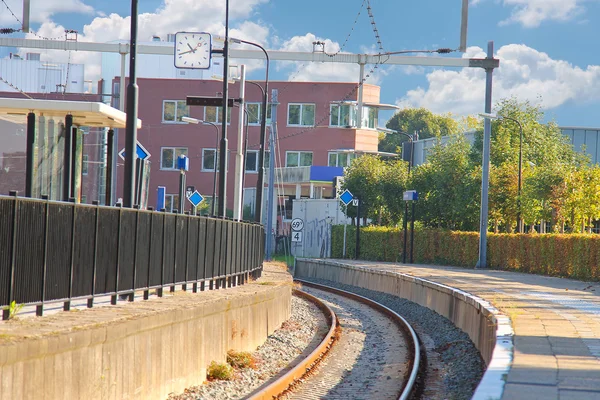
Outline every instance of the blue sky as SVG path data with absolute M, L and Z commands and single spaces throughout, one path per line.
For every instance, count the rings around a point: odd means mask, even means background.
M 501 66 L 494 76 L 494 101 L 510 96 L 541 103 L 550 119 L 554 119 L 559 125 L 600 127 L 600 58 L 598 39 L 600 35 L 600 0 L 470 0 L 467 56 L 480 57 L 489 40 L 493 40 Z M 269 49 L 311 51 L 313 40 L 325 41 L 327 52 L 336 52 L 355 26 L 344 50 L 353 53 L 374 53 L 377 47 L 364 0 L 305 0 L 300 3 L 287 0 L 231 0 L 231 27 L 234 35 L 263 44 Z M 372 82 L 381 85 L 382 102 L 410 106 L 424 106 L 437 113 L 452 112 L 455 116 L 483 112 L 484 74 L 479 70 L 412 68 L 386 66 L 379 69 Z M 461 0 L 427 0 L 413 1 L 369 0 L 384 50 L 458 48 Z M 80 40 L 103 41 L 129 38 L 130 1 L 121 0 L 32 0 L 32 27 L 43 36 L 58 36 L 66 28 L 80 31 Z M 140 39 L 148 39 L 154 34 L 161 35 L 182 30 L 196 30 L 223 34 L 225 0 L 140 0 Z M 358 69 L 355 65 L 289 64 L 279 63 L 272 68 L 272 78 L 277 80 L 354 81 L 358 79 Z M 74 62 L 86 62 L 88 78 L 98 76 L 98 58 L 82 53 L 74 55 Z M 0 3 L 0 21 L 6 26 L 17 26 L 11 14 Z M 262 79 L 265 71 L 257 61 L 249 65 L 251 78 Z M 4 0 L 20 16 L 22 0 Z M 66 56 L 60 52 L 51 56 L 61 59 Z M 353 25 L 359 11 L 357 23 Z

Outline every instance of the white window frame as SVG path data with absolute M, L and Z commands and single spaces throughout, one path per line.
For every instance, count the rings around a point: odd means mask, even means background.
M 189 106 L 186 106 L 188 111 L 186 115 L 178 116 L 178 103 L 186 103 L 186 100 L 173 100 L 165 99 L 167 100 L 163 100 L 162 107 L 162 123 L 169 124 L 187 124 L 186 122 L 178 120 L 182 117 L 186 116 L 189 117 L 189 110 L 190 112 Z M 165 104 L 167 103 L 175 103 L 174 108 L 174 119 L 173 121 L 167 120 L 165 120 Z
M 288 103 L 287 116 L 287 126 L 308 127 L 313 126 L 315 125 L 316 115 L 316 107 L 315 103 Z M 304 109 L 305 106 L 312 106 L 313 108 L 313 119 L 312 124 L 306 125 L 302 124 Z M 290 121 L 290 107 L 292 106 L 300 106 L 299 124 L 291 124 Z
M 248 125 L 251 126 L 257 126 L 261 125 L 262 111 L 262 102 L 246 102 L 245 105 L 246 109 L 248 112 L 248 118 L 251 114 L 249 110 L 248 111 L 248 106 L 251 105 L 256 105 L 258 108 L 257 122 L 252 122 L 248 121 Z
M 219 117 L 222 111 L 222 107 L 209 106 L 205 106 L 204 109 L 204 121 L 211 122 L 217 124 L 222 124 L 222 121 L 219 121 Z M 216 114 L 215 112 L 216 119 L 215 121 L 208 119 L 206 115 L 206 111 L 208 107 L 215 108 L 216 110 Z M 231 125 L 231 117 L 232 111 L 231 113 L 231 108 L 228 107 L 228 118 L 227 125 Z
M 163 146 L 165 147 L 161 147 L 160 158 L 160 170 L 169 171 L 177 171 L 177 159 L 176 155 L 179 149 L 185 149 L 185 153 L 184 153 L 187 157 L 189 149 L 186 147 L 180 146 L 182 147 Z M 172 150 L 173 152 L 173 167 L 169 168 L 165 168 L 163 165 L 163 159 L 162 155 L 164 150 Z
M 349 127 L 354 128 L 358 125 L 356 123 L 357 109 L 357 105 L 354 103 L 331 103 L 330 106 L 329 127 L 344 128 Z M 349 107 L 349 113 L 348 124 L 346 125 L 341 124 L 341 111 L 342 107 Z M 333 124 L 331 120 L 332 118 L 334 108 L 338 108 L 337 124 Z
M 165 194 L 165 211 L 168 212 L 173 212 L 174 209 L 177 209 L 178 205 L 178 204 L 175 203 L 175 199 L 176 195 L 177 197 L 180 195 L 176 194 Z M 171 205 L 170 209 L 168 209 L 166 208 L 167 202 L 166 198 L 169 197 L 171 198 L 170 205 Z
M 201 171 L 204 172 L 214 172 L 216 168 L 217 170 L 219 161 L 217 155 L 217 150 L 214 148 L 203 148 L 202 151 L 202 158 Z M 205 168 L 204 163 L 205 156 L 205 152 L 213 152 L 214 154 L 215 164 L 213 168 L 209 169 Z
M 312 166 L 314 161 L 314 153 L 311 151 L 286 151 L 285 163 L 286 167 L 308 167 L 300 164 L 301 156 L 303 154 L 311 154 L 311 164 L 309 165 L 308 166 Z M 292 154 L 290 153 L 296 153 L 298 156 L 298 166 L 288 166 L 288 154 Z
M 89 171 L 89 155 L 87 154 L 83 154 L 82 157 L 82 164 L 81 171 L 82 175 L 88 175 Z
M 259 154 L 258 150 L 247 150 L 247 152 L 244 159 L 244 168 L 246 173 L 251 173 L 249 174 L 258 173 L 258 166 L 259 162 L 258 157 L 259 159 Z M 254 169 L 248 169 L 247 166 L 247 161 L 248 159 L 247 154 L 250 153 L 255 154 L 255 160 L 256 160 Z
M 356 158 L 356 154 L 354 153 L 346 153 L 331 151 L 329 152 L 328 153 L 328 162 L 327 166 L 331 166 L 329 162 L 331 155 L 335 155 L 336 157 L 336 163 L 335 167 L 341 167 L 345 168 L 349 166 L 350 166 L 351 162 Z M 346 154 L 347 156 L 347 165 L 339 165 L 339 158 L 340 154 Z

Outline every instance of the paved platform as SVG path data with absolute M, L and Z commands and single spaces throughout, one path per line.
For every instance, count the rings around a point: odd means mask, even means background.
M 389 271 L 395 271 L 447 285 L 470 293 L 490 302 L 510 318 L 515 333 L 513 362 L 507 378 L 502 399 L 507 400 L 559 400 L 600 400 L 600 284 L 550 277 L 493 270 L 481 270 L 423 265 L 411 265 L 345 260 L 334 260 L 347 264 Z

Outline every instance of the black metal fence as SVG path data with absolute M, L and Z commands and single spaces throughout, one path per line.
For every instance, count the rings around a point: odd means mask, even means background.
M 264 255 L 264 228 L 259 224 L 161 212 L 20 198 L 16 196 L 0 197 L 0 308 L 11 303 L 37 305 L 37 315 L 42 315 L 44 304 L 54 302 L 64 302 L 64 309 L 69 310 L 73 299 L 87 299 L 87 306 L 92 308 L 95 297 L 111 295 L 111 303 L 116 304 L 118 296 L 126 296 L 133 302 L 135 291 L 143 291 L 144 299 L 148 298 L 150 289 L 155 289 L 159 297 L 167 286 L 173 292 L 178 284 L 185 290 L 202 290 L 242 284 L 251 276 L 260 277 Z M 9 317 L 9 309 L 4 309 L 3 320 Z

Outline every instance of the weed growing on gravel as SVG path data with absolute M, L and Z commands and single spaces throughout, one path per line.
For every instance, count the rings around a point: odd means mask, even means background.
M 228 364 L 235 368 L 241 369 L 245 368 L 249 368 L 256 369 L 256 361 L 253 356 L 250 352 L 237 352 L 234 350 L 229 350 L 227 354 L 227 360 Z
M 232 380 L 234 375 L 234 370 L 232 366 L 228 364 L 224 363 L 217 363 L 216 361 L 212 361 L 208 368 L 207 373 L 207 378 L 209 381 L 216 380 Z
M 14 319 L 17 314 L 24 306 L 23 304 L 18 304 L 13 300 L 10 304 L 10 305 L 5 307 L 4 309 L 8 310 L 9 316 L 8 314 L 8 319 Z

